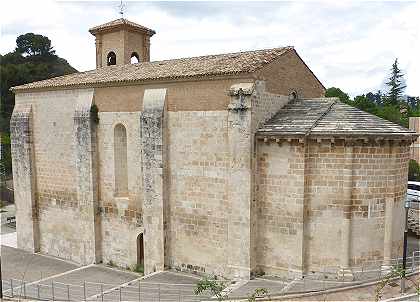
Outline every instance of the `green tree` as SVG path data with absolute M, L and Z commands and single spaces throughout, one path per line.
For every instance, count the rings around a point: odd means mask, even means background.
M 378 116 L 389 121 L 393 122 L 405 127 L 408 127 L 408 119 L 409 117 L 406 111 L 401 110 L 400 106 L 394 105 L 386 105 L 384 106 L 379 108 L 378 112 L 375 114 Z
M 215 275 L 214 277 L 209 279 L 210 278 L 204 277 L 203 279 L 199 280 L 194 291 L 195 295 L 199 295 L 203 293 L 208 293 L 212 296 L 216 297 L 218 301 L 222 301 L 224 299 L 223 290 L 224 290 L 226 286 L 224 282 L 219 281 Z
M 11 173 L 10 146 L 7 139 L 10 134 L 9 124 L 11 115 L 14 107 L 14 95 L 10 90 L 11 87 L 36 81 L 72 73 L 77 71 L 65 60 L 56 55 L 52 48 L 50 39 L 44 36 L 30 33 L 19 36 L 16 40 L 16 47 L 15 51 L 0 56 L 0 98 L 1 102 L 0 111 L 0 133 L 2 136 L 2 149 L 4 153 L 1 160 L 7 175 Z
M 47 37 L 42 35 L 31 33 L 27 33 L 19 36 L 16 40 L 16 48 L 15 52 L 19 54 L 31 56 L 40 55 L 48 55 L 56 53 L 51 46 L 51 40 Z
M 398 59 L 395 59 L 391 69 L 391 74 L 387 83 L 386 84 L 389 88 L 388 94 L 386 96 L 386 103 L 392 105 L 399 105 L 402 100 L 403 92 L 406 87 L 404 84 L 403 77 L 404 75 L 398 66 Z
M 413 181 L 420 181 L 420 167 L 416 160 L 410 160 L 409 163 L 409 169 L 408 176 L 408 180 Z
M 339 88 L 333 87 L 329 88 L 328 88 L 325 93 L 325 97 L 338 97 L 340 100 L 341 101 L 345 103 L 350 103 L 350 98 L 348 94 L 344 92 Z
M 375 102 L 364 95 L 359 95 L 361 96 L 356 96 L 354 100 L 351 105 L 352 105 L 357 108 L 362 110 L 373 114 L 377 114 L 379 109 L 378 108 L 377 104 Z

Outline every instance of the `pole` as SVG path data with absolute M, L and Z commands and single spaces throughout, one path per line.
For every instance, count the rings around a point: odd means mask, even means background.
M 139 299 L 139 302 L 141 301 L 141 292 L 140 283 L 140 279 L 138 282 Z
M 83 289 L 84 301 L 86 301 L 86 281 L 84 281 L 83 285 Z
M 404 239 L 403 248 L 403 269 L 401 283 L 401 292 L 404 293 L 405 293 L 405 283 L 406 267 L 407 249 L 408 229 L 408 219 L 409 203 L 407 200 L 405 203 L 405 223 L 404 236 L 403 241 Z
M 3 294 L 2 281 L 1 266 L 1 255 L 0 258 L 0 299 L 3 300 Z

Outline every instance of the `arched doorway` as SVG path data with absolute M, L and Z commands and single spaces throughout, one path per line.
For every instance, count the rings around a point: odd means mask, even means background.
M 144 267 L 144 246 L 143 233 L 142 233 L 138 235 L 137 240 L 137 265 L 143 267 Z

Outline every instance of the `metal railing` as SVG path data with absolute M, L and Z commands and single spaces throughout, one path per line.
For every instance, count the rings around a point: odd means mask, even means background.
M 320 271 L 312 271 L 298 278 L 294 279 L 292 286 L 289 287 L 287 291 L 280 292 L 286 294 L 316 291 L 321 291 L 329 289 L 349 286 L 380 280 L 390 273 L 393 267 L 402 267 L 403 259 L 402 257 L 389 260 L 374 260 L 366 261 L 360 266 L 343 269 L 337 266 L 333 267 L 325 267 Z M 406 274 L 420 272 L 420 251 L 416 251 L 406 258 Z M 272 292 L 272 294 L 278 294 L 276 293 Z
M 136 279 L 124 284 L 116 284 L 98 283 L 85 281 L 78 284 L 68 284 L 50 280 L 30 282 L 16 279 L 3 280 L 3 294 L 7 297 L 21 297 L 31 299 L 54 301 L 177 301 L 199 301 L 204 299 L 211 300 L 209 295 L 198 296 L 194 294 L 195 284 L 158 283 L 150 282 L 146 279 Z M 349 286 L 379 280 L 388 274 L 394 266 L 402 266 L 402 258 L 396 258 L 388 261 L 380 260 L 367 261 L 361 266 L 349 268 L 344 270 L 339 267 L 325 267 L 320 271 L 313 271 L 298 278 L 286 278 L 270 291 L 270 295 L 280 295 L 324 290 Z M 420 251 L 415 251 L 407 259 L 407 273 L 420 272 Z M 265 287 L 261 283 L 258 287 Z
M 31 299 L 54 301 L 152 301 L 200 301 L 211 297 L 203 295 L 199 296 L 194 294 L 195 284 L 180 284 L 158 283 L 148 282 L 140 280 L 136 280 L 124 285 L 89 282 L 85 281 L 82 285 L 67 284 L 55 281 L 33 282 L 27 282 L 15 279 L 3 280 L 3 293 L 5 297 L 21 297 Z

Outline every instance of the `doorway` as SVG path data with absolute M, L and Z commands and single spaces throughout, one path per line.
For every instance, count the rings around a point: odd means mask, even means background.
M 144 267 L 144 244 L 143 233 L 142 233 L 138 235 L 137 240 L 137 265 L 143 267 Z

